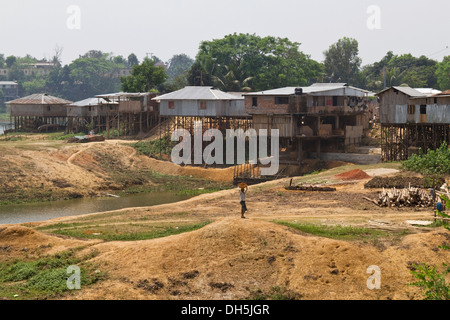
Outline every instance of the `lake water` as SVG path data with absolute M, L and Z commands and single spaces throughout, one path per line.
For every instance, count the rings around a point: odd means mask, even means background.
M 0 122 L 0 135 L 3 134 L 3 133 L 5 129 L 9 129 L 13 127 L 13 124 L 11 124 L 8 122 Z
M 114 197 L 87 198 L 83 199 L 66 200 L 13 205 L 6 205 L 0 206 L 0 224 L 13 224 L 31 222 L 37 222 L 60 217 L 81 215 L 91 213 L 108 211 L 126 208 L 151 206 L 155 205 L 180 201 L 190 198 L 190 196 L 182 196 L 167 192 L 153 192 L 149 193 L 129 195 L 118 198 Z

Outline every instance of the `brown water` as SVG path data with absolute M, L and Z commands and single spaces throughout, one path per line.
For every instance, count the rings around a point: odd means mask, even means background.
M 0 224 L 12 224 L 44 221 L 49 219 L 67 216 L 73 216 L 133 207 L 139 207 L 152 206 L 160 204 L 169 203 L 180 201 L 190 198 L 192 196 L 179 195 L 169 192 L 153 192 L 149 193 L 129 195 L 118 198 L 114 197 L 107 197 L 67 200 L 33 203 L 26 204 L 8 205 L 0 206 Z

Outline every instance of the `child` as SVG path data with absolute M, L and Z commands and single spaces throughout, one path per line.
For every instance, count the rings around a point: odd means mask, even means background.
M 239 187 L 240 196 L 241 212 L 241 218 L 245 218 L 244 214 L 247 210 L 246 203 L 245 204 L 246 196 L 246 192 L 248 191 L 248 187 L 245 183 L 245 186 L 241 184 Z

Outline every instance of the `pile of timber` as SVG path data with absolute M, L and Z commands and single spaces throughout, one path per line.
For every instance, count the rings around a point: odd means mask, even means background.
M 410 188 L 398 189 L 394 188 L 386 190 L 383 187 L 383 191 L 380 192 L 377 200 L 373 200 L 365 197 L 365 199 L 373 202 L 378 205 L 382 207 L 427 207 L 434 206 L 437 200 L 436 196 L 432 196 L 429 191 L 430 190 L 412 187 L 408 187 Z
M 286 186 L 285 189 L 287 190 L 291 190 L 310 191 L 336 191 L 336 188 L 322 186 L 310 185 L 299 185 L 295 186 Z

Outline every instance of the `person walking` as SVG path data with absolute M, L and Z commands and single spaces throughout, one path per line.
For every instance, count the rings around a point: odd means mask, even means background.
M 248 190 L 248 186 L 244 183 L 239 185 L 240 200 L 241 208 L 241 218 L 245 218 L 245 216 L 244 215 L 247 210 L 246 203 L 246 194 Z

